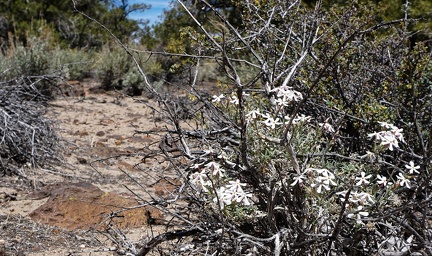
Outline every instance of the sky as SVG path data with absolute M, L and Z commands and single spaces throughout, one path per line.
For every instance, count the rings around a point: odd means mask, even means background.
M 147 19 L 150 21 L 150 25 L 152 25 L 157 22 L 161 21 L 159 16 L 163 13 L 163 9 L 167 9 L 168 8 L 171 1 L 172 0 L 129 0 L 129 5 L 136 3 L 142 3 L 151 5 L 151 9 L 147 10 L 144 12 L 134 12 L 129 15 L 129 18 L 134 19 Z

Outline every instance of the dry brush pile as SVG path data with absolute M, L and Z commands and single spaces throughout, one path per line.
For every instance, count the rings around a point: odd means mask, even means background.
M 47 109 L 47 102 L 49 97 L 42 92 L 51 85 L 55 84 L 53 77 L 47 76 L 27 76 L 0 82 L 0 167 L 3 175 L 17 175 L 26 176 L 22 169 L 23 166 L 34 167 L 38 167 L 53 163 L 59 159 L 60 141 L 56 134 L 53 121 L 44 116 Z

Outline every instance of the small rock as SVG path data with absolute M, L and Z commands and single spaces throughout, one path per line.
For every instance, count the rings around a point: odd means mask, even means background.
M 87 164 L 87 159 L 79 157 L 77 157 L 77 159 L 78 163 L 83 164 Z
M 90 134 L 88 132 L 84 130 L 85 131 L 77 131 L 76 130 L 75 135 L 78 135 L 82 137 L 84 136 L 88 136 Z
M 103 131 L 99 131 L 96 133 L 96 137 L 97 136 L 101 137 L 105 135 L 105 132 Z

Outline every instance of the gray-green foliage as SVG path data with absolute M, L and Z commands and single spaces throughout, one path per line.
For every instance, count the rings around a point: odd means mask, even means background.
M 17 45 L 8 49 L 6 55 L 1 56 L 0 63 L 0 70 L 3 74 L 3 78 L 4 80 L 16 77 L 30 76 L 51 75 L 55 75 L 72 80 L 79 79 L 87 75 L 87 74 L 91 69 L 92 52 L 86 52 L 73 49 L 63 49 L 58 46 L 51 46 L 50 43 L 42 38 L 30 37 L 27 46 L 22 45 Z
M 92 68 L 97 75 L 98 78 L 103 81 L 105 87 L 109 88 L 114 86 L 131 87 L 142 87 L 143 79 L 131 57 L 125 53 L 121 46 L 107 44 L 102 47 L 101 51 L 97 52 L 95 56 L 96 60 Z M 137 51 L 134 54 L 139 64 L 153 80 L 159 80 L 162 73 L 162 68 L 160 63 L 153 57 L 149 58 L 149 54 Z

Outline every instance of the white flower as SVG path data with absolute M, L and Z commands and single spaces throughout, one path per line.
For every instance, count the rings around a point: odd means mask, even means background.
M 306 123 L 308 122 L 313 118 L 309 116 L 306 116 L 303 114 L 300 115 L 297 115 L 296 118 L 293 119 L 292 124 L 297 125 L 295 124 L 302 123 Z M 290 120 L 291 118 L 289 115 L 287 115 L 285 116 L 284 117 L 285 122 L 287 125 Z
M 224 97 L 225 99 L 225 95 L 223 94 L 221 94 L 217 96 L 215 95 L 212 96 L 213 100 L 211 101 L 214 103 L 219 103 Z
M 328 191 L 329 189 L 330 191 L 330 187 L 325 182 L 323 179 L 319 179 L 319 177 L 316 179 L 317 183 L 315 183 L 311 184 L 311 187 L 316 187 L 316 189 L 317 193 L 321 194 L 322 188 L 323 188 Z
M 323 170 L 326 170 L 321 173 L 322 176 L 318 178 L 324 180 L 322 181 L 328 185 L 332 185 L 334 186 L 338 185 L 334 182 L 335 175 L 326 169 Z
M 304 114 L 300 114 L 302 115 L 298 115 L 295 119 L 294 117 L 293 123 L 296 124 L 302 122 L 307 122 L 311 119 L 313 118 L 310 116 L 305 116 Z
M 268 116 L 266 120 L 262 122 L 267 126 L 270 127 L 273 129 L 275 129 L 276 125 L 279 125 L 283 123 L 279 122 L 280 119 L 279 118 L 273 119 L 272 117 Z
M 275 101 L 276 104 L 282 107 L 289 106 L 289 104 L 290 102 L 286 100 L 288 99 L 284 98 L 277 98 Z
M 217 192 L 219 199 L 220 206 L 223 210 L 225 204 L 226 205 L 230 205 L 234 202 L 241 203 L 245 205 L 250 205 L 249 199 L 248 198 L 252 197 L 252 194 L 248 193 L 247 193 L 243 190 L 242 186 L 246 186 L 246 183 L 241 183 L 238 179 L 235 181 L 229 181 L 229 184 L 224 187 L 221 187 Z M 217 200 L 215 197 L 214 201 L 216 202 Z
M 250 205 L 248 198 L 252 197 L 252 194 L 248 193 L 245 193 L 242 189 L 241 191 L 237 191 L 237 193 L 235 193 L 234 200 L 238 203 L 242 203 L 242 204 L 247 206 Z
M 231 193 L 230 192 L 226 192 L 226 188 L 225 187 L 221 187 L 220 189 L 216 191 L 216 192 L 218 196 L 213 199 L 214 202 L 218 202 L 219 199 L 219 205 L 221 209 L 223 209 L 225 205 L 231 205 L 232 203 L 232 197 L 233 197 Z
M 368 137 L 375 138 L 375 140 L 380 141 L 382 146 L 384 146 L 391 151 L 395 148 L 399 148 L 398 140 L 399 141 L 405 143 L 402 132 L 403 130 L 391 124 L 390 124 L 383 122 L 379 122 L 381 126 L 387 129 L 387 131 L 373 132 L 375 133 L 368 134 Z
M 323 187 L 326 190 L 330 190 L 330 185 L 334 186 L 338 185 L 334 182 L 335 176 L 333 173 L 326 169 L 311 168 L 307 168 L 304 173 L 311 172 L 315 172 L 319 175 L 315 179 L 316 183 L 310 185 L 313 187 L 316 187 L 316 192 L 321 193 Z
M 361 176 L 360 177 L 356 177 L 355 180 L 356 182 L 357 180 L 356 186 L 360 186 L 369 184 L 370 182 L 367 180 L 373 175 L 369 175 L 365 176 L 365 172 L 361 172 Z
M 234 91 L 231 95 L 230 100 L 231 98 L 230 103 L 232 103 L 236 105 L 240 104 L 239 103 L 239 100 L 235 92 Z
M 381 141 L 381 145 L 385 146 L 386 147 L 391 151 L 393 151 L 393 147 L 398 148 L 399 148 L 398 142 L 396 138 L 393 134 L 387 132 L 382 136 Z
M 211 182 L 207 180 L 207 176 L 205 172 L 205 170 L 204 170 L 200 172 L 196 172 L 191 175 L 191 179 L 190 182 L 196 186 L 200 189 L 201 189 L 205 192 L 208 192 L 207 186 L 211 185 Z
M 261 116 L 261 114 L 258 109 L 256 110 L 254 110 L 250 111 L 247 115 L 246 113 L 247 120 L 252 121 L 250 120 L 255 120 L 260 114 Z
M 362 200 L 361 195 L 361 194 L 355 191 L 354 191 L 349 195 L 349 199 L 348 200 L 353 203 L 357 203 L 361 201 Z
M 358 196 L 363 204 L 375 203 L 373 202 L 375 202 L 372 195 L 368 193 L 364 192 L 360 192 L 358 195 Z
M 227 185 L 226 186 L 228 190 L 234 191 L 234 192 L 239 190 L 243 190 L 242 187 L 242 186 L 246 186 L 246 183 L 241 183 L 238 178 L 236 181 L 229 181 L 229 184 Z
M 392 135 L 400 141 L 403 142 L 405 142 L 403 138 L 403 134 L 401 133 L 403 130 L 391 124 L 384 122 L 378 122 L 381 126 L 385 128 L 390 131 Z
M 223 168 L 221 168 L 220 164 L 219 164 L 215 162 L 209 162 L 206 166 L 211 172 L 213 176 L 219 176 L 219 177 L 223 176 L 223 172 L 224 172 Z
M 402 186 L 407 186 L 405 187 L 410 188 L 410 180 L 405 177 L 402 173 L 400 173 L 395 177 L 399 180 L 399 184 Z
M 294 177 L 294 182 L 289 185 L 291 186 L 295 186 L 298 182 L 298 184 L 302 184 L 304 179 L 306 178 L 305 176 L 301 174 L 301 175 Z
M 276 88 L 270 91 L 278 92 L 276 96 L 279 98 L 283 98 L 284 101 L 298 101 L 303 98 L 301 93 L 292 89 L 292 87 L 285 86 L 281 86 Z
M 355 213 L 351 213 L 347 215 L 348 218 L 355 219 L 357 224 L 365 225 L 362 219 L 363 218 L 369 216 L 369 213 L 361 210 L 364 208 L 362 206 L 358 206 L 357 208 L 357 212 Z
M 411 162 L 410 160 L 409 165 L 405 165 L 405 166 L 409 171 L 410 174 L 416 173 L 419 174 L 420 172 L 416 170 L 420 169 L 420 166 L 415 166 L 414 162 L 412 160 Z
M 384 122 L 378 122 L 381 126 L 387 129 L 393 129 L 395 126 L 391 124 Z
M 354 203 L 368 204 L 373 203 L 375 202 L 372 195 L 368 193 L 364 192 L 351 191 L 350 196 L 349 194 L 348 200 L 349 202 Z M 348 190 L 344 190 L 336 193 L 338 195 L 343 199 L 346 197 L 346 192 L 347 194 Z
M 326 132 L 333 133 L 335 132 L 335 131 L 333 127 L 333 126 L 326 122 L 322 123 L 317 124 Z
M 404 130 L 402 129 L 400 129 L 394 126 L 391 130 L 391 131 L 395 138 L 396 138 L 400 141 L 405 143 L 405 141 L 403 137 L 402 131 Z
M 371 133 L 367 135 L 367 136 L 371 138 L 375 138 L 375 140 L 381 140 L 382 138 L 380 133 L 378 132 L 373 132 L 375 133 Z
M 342 190 L 344 191 L 336 192 L 336 195 L 338 195 L 342 198 L 345 198 L 346 194 L 348 191 L 349 190 Z
M 383 176 L 382 176 L 378 174 L 377 177 L 378 180 L 377 181 L 378 184 L 381 185 L 385 186 L 390 185 L 388 186 L 392 185 L 392 182 L 388 181 L 387 177 Z

